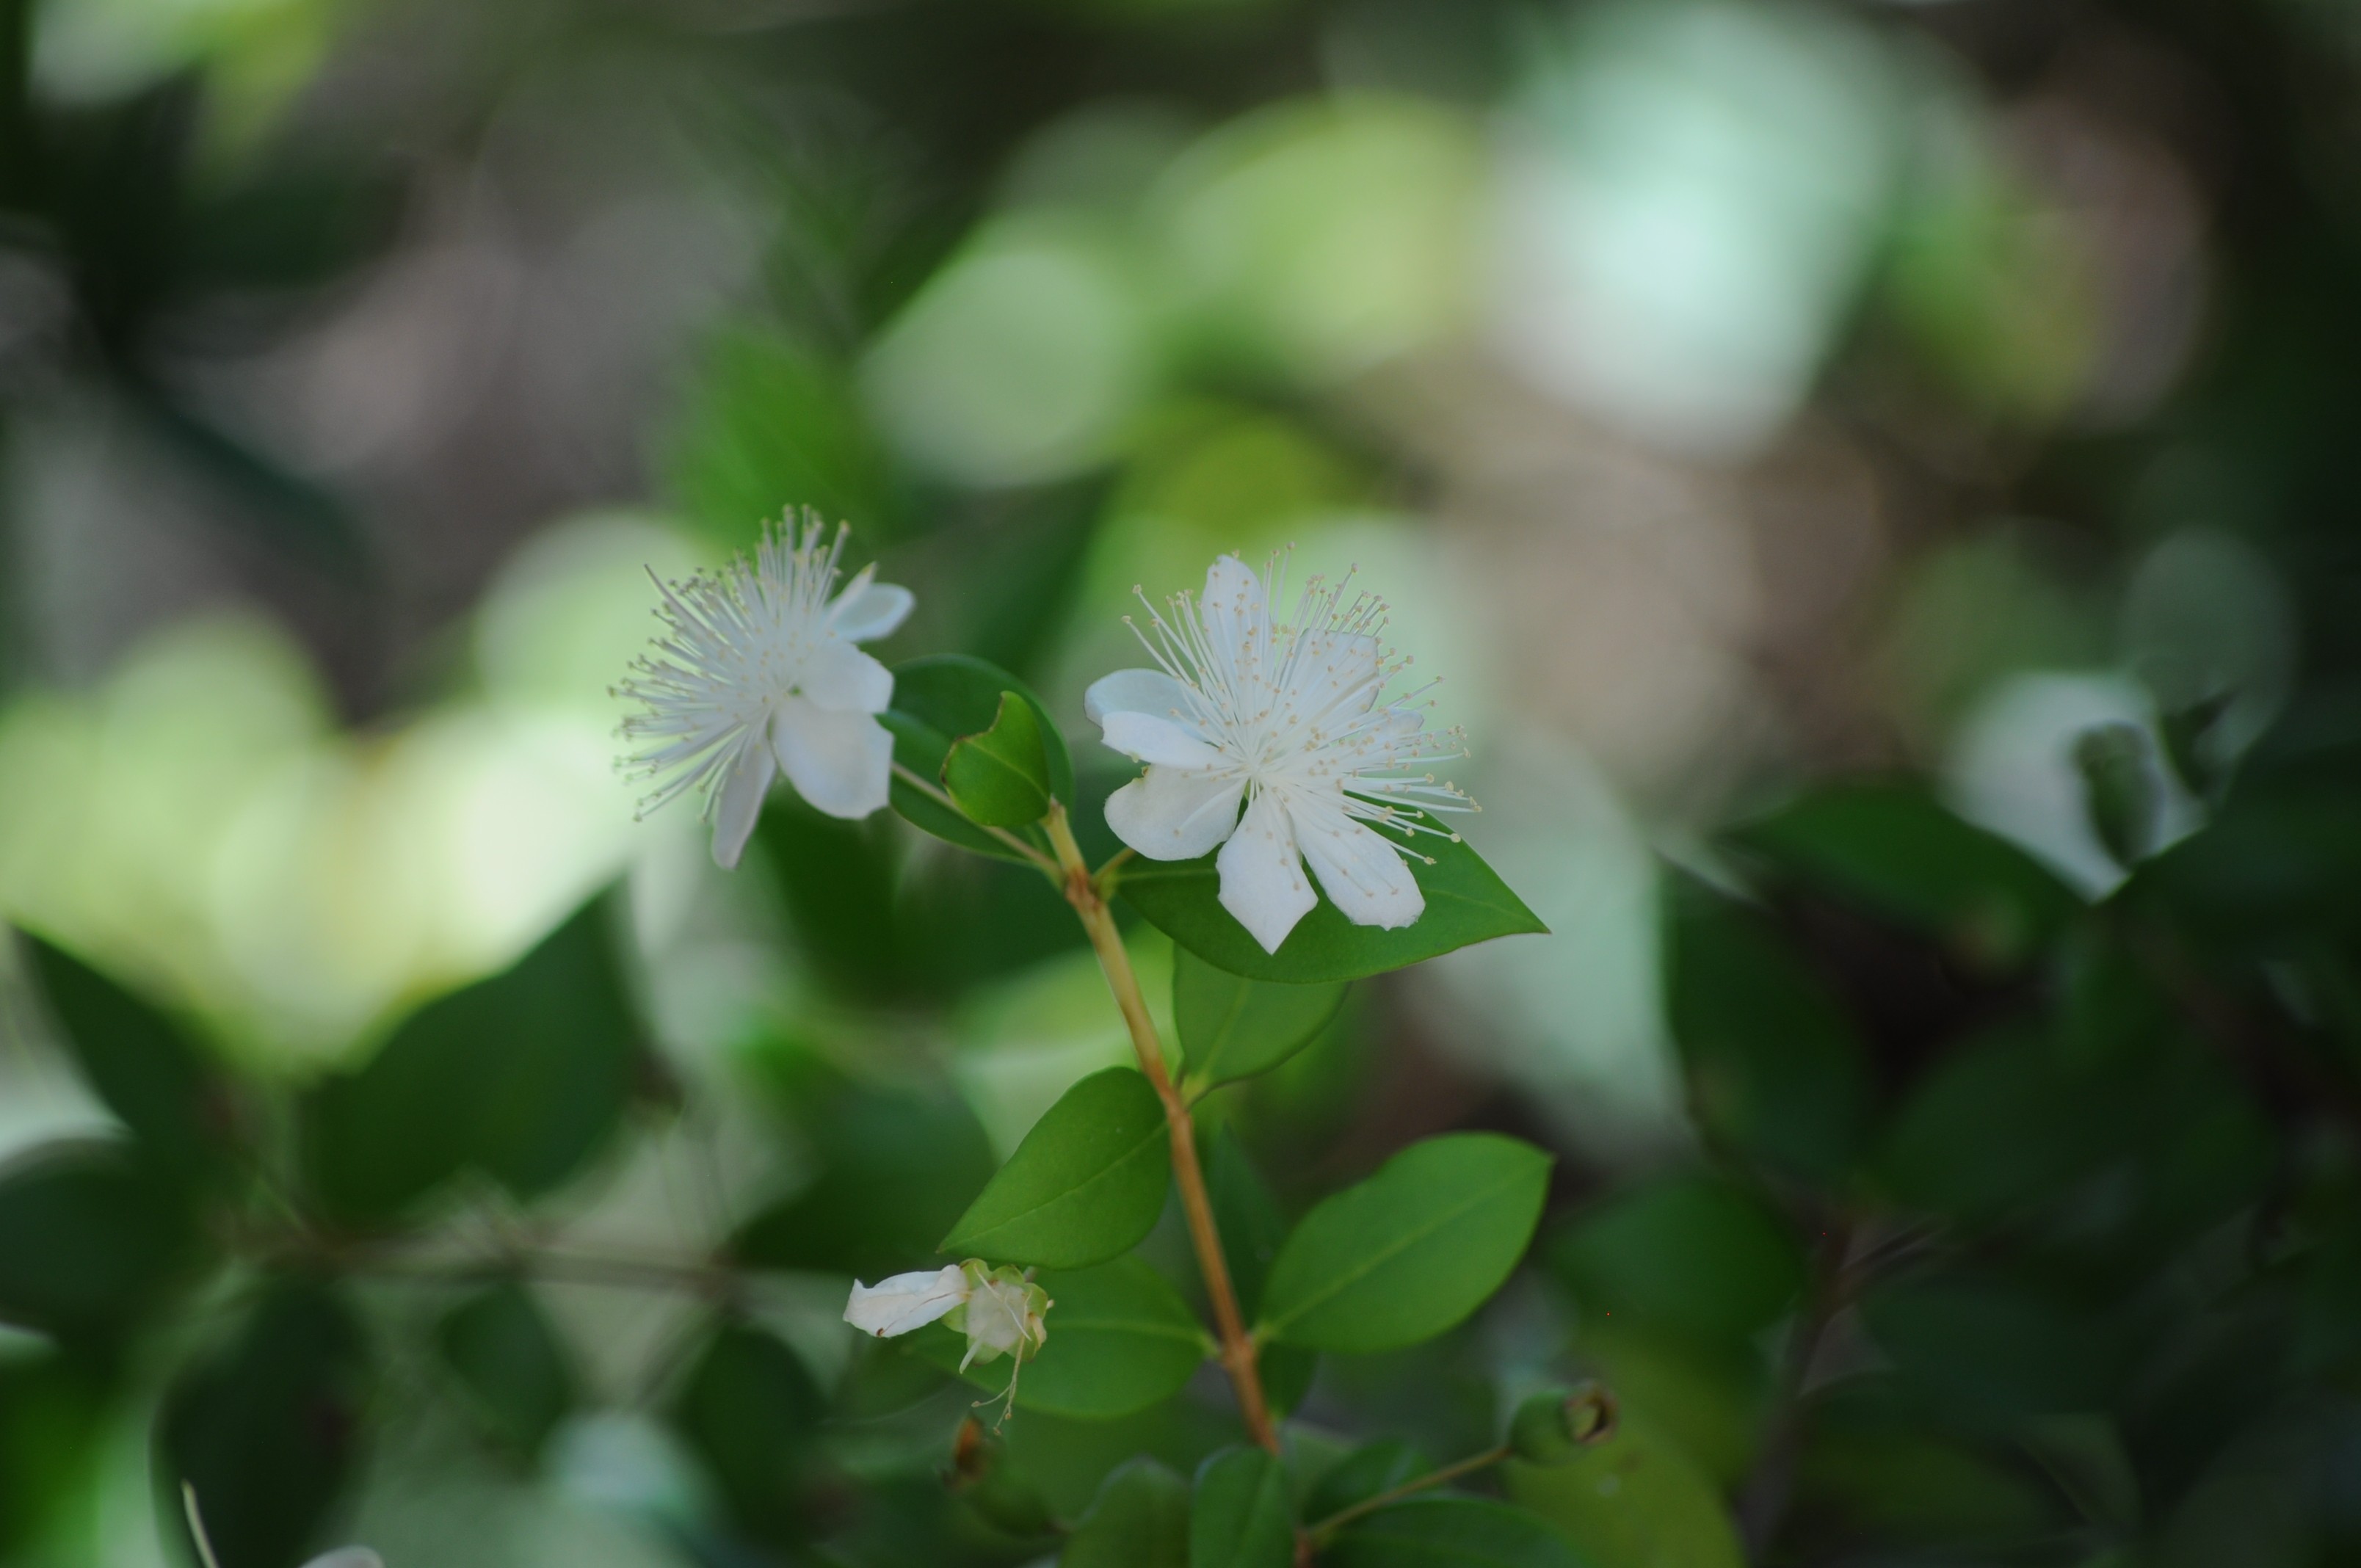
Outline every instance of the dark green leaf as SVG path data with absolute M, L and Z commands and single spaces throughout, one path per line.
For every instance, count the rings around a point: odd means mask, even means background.
M 1136 1257 L 1125 1257 L 1098 1267 L 1070 1272 L 1044 1272 L 1038 1278 L 1054 1303 L 1046 1318 L 1049 1340 L 1018 1376 L 1017 1407 L 1056 1416 L 1096 1420 L 1127 1415 L 1162 1402 L 1182 1388 L 1213 1347 L 1186 1303 L 1156 1270 Z M 913 1350 L 946 1370 L 955 1370 L 965 1353 L 965 1338 L 939 1326 L 913 1336 Z M 1011 1366 L 1005 1359 L 972 1367 L 966 1375 L 975 1386 L 997 1393 L 1007 1387 Z
M 21 1349 L 0 1360 L 0 1563 L 36 1562 L 33 1542 L 61 1538 L 51 1533 L 84 1511 L 99 1478 L 107 1440 L 114 1436 L 119 1415 L 106 1370 L 72 1354 L 28 1353 Z
M 370 1369 L 361 1331 L 341 1299 L 323 1287 L 288 1284 L 273 1288 L 249 1314 L 233 1343 L 189 1372 L 168 1398 L 160 1416 L 156 1475 L 159 1519 L 192 1560 L 179 1488 L 184 1481 L 196 1494 L 209 1538 L 220 1563 L 245 1568 L 291 1568 L 323 1545 L 322 1532 L 357 1459 Z
M 923 780 L 939 780 L 955 740 L 988 730 L 996 722 L 1003 693 L 1016 692 L 1032 707 L 1043 740 L 1051 794 L 1061 803 L 1076 799 L 1072 762 L 1063 740 L 1038 698 L 1018 678 L 981 660 L 962 655 L 936 655 L 896 665 L 894 706 L 879 718 L 895 736 L 895 760 Z M 1023 859 L 961 815 L 896 776 L 892 784 L 892 805 L 906 819 L 929 833 L 981 853 L 1014 860 Z
M 794 1543 L 808 1534 L 813 1521 L 807 1491 L 819 1426 L 826 1414 L 825 1398 L 797 1356 L 774 1334 L 734 1322 L 720 1328 L 686 1379 L 671 1418 L 691 1450 L 700 1457 L 737 1523 L 756 1538 L 774 1543 Z
M 1219 903 L 1215 855 L 1181 862 L 1135 861 L 1125 868 L 1117 890 L 1143 916 L 1213 966 L 1256 980 L 1301 984 L 1342 981 L 1396 970 L 1471 944 L 1503 936 L 1546 933 L 1547 928 L 1467 844 L 1421 834 L 1412 847 L 1435 863 L 1411 859 L 1411 868 L 1425 896 L 1424 913 L 1410 926 L 1390 930 L 1351 924 L 1325 896 L 1294 927 L 1276 954 L 1268 953 Z
M 1332 1353 L 1368 1353 L 1407 1346 L 1443 1332 L 1467 1317 L 1509 1277 L 1532 1234 L 1545 1194 L 1550 1157 L 1529 1145 L 1494 1134 L 1459 1134 L 1428 1139 L 1401 1151 L 1365 1182 L 1322 1201 L 1300 1223 L 1273 1264 L 1261 1311 L 1262 1331 L 1272 1338 Z
M 51 1146 L 11 1167 L 0 1179 L 0 1320 L 71 1340 L 110 1337 L 132 1327 L 157 1309 L 199 1255 L 198 1235 L 186 1202 L 164 1179 L 146 1168 L 122 1146 L 88 1144 Z
M 1918 787 L 1897 784 L 1851 784 L 1815 793 L 1734 833 L 1733 839 L 1803 882 L 1943 939 L 1960 953 L 1996 966 L 2015 964 L 2053 938 L 2083 908 L 2081 900 L 2050 872 L 2015 846 L 1960 819 Z
M 306 1167 L 325 1206 L 349 1221 L 382 1221 L 402 1212 L 463 1168 L 479 1170 L 523 1199 L 544 1193 L 576 1173 L 617 1131 L 643 1055 L 633 1009 L 609 939 L 610 911 L 603 898 L 587 905 L 509 970 L 423 1006 L 401 1025 L 367 1066 L 319 1086 L 304 1107 Z
M 438 1339 L 445 1361 L 466 1391 L 475 1411 L 497 1442 L 528 1460 L 537 1456 L 545 1439 L 576 1404 L 577 1378 L 570 1354 L 530 1291 L 516 1282 L 492 1286 L 458 1305 L 442 1321 Z
M 2241 790 L 2205 828 L 2174 844 L 2145 864 L 2118 900 L 2160 912 L 2201 942 L 2233 954 L 2283 958 L 2333 931 L 2349 941 L 2361 937 L 2361 812 L 2356 812 L 2349 785 L 2310 784 Z
M 1273 1343 L 1261 1346 L 1257 1354 L 1258 1373 L 1267 1403 L 1275 1416 L 1284 1417 L 1297 1409 L 1310 1392 L 1318 1374 L 1320 1360 L 1317 1353 L 1298 1345 Z
M 1429 1472 L 1433 1468 L 1415 1448 L 1399 1439 L 1381 1439 L 1351 1451 L 1323 1474 L 1305 1498 L 1304 1518 L 1312 1524 L 1390 1491 Z
M 1790 1174 L 1828 1181 L 1849 1168 L 1863 1134 L 1869 1111 L 1870 1083 L 1865 1055 L 1850 1020 L 1826 987 L 1759 917 L 1710 893 L 1690 886 L 1675 896 L 1669 937 L 1669 1021 L 1689 1076 L 1694 1113 L 1706 1131 L 1735 1150 Z
M 2153 762 L 2147 731 L 2135 725 L 2118 722 L 2096 726 L 2078 737 L 2073 756 L 2082 780 L 2086 817 L 2103 846 L 2118 864 L 2128 868 L 2145 857 L 2156 843 L 2163 804 L 2163 781 Z
M 1806 1279 L 1804 1253 L 1789 1230 L 1755 1198 L 1729 1183 L 1708 1175 L 1685 1175 L 1659 1180 L 1612 1198 L 1579 1219 L 1547 1251 L 1553 1268 L 1572 1286 L 1587 1311 L 1612 1313 L 1717 1337 L 1741 1340 L 1781 1318 L 1797 1299 Z
M 1311 1043 L 1341 1010 L 1348 987 L 1345 981 L 1298 985 L 1255 981 L 1207 962 L 1185 948 L 1176 949 L 1173 989 L 1176 1028 L 1191 1076 L 1206 1088 L 1246 1078 L 1274 1068 Z
M 1278 1457 L 1259 1447 L 1229 1447 L 1207 1459 L 1197 1473 L 1189 1527 L 1189 1568 L 1290 1568 L 1294 1560 L 1294 1534 L 1285 1475 Z
M 218 1160 L 231 1121 L 231 1103 L 226 1082 L 195 1043 L 159 1010 L 74 957 L 36 937 L 26 937 L 34 971 L 59 1029 L 93 1089 L 137 1139 L 144 1155 L 175 1172 L 194 1173 Z
M 1224 1256 L 1241 1310 L 1250 1321 L 1258 1310 L 1263 1288 L 1270 1266 L 1288 1235 L 1285 1219 L 1232 1128 L 1221 1123 L 1201 1138 L 1207 1191 L 1220 1236 Z
M 1968 1043 L 1938 1062 L 1905 1102 L 1883 1140 L 1876 1167 L 1888 1191 L 1911 1209 L 1968 1222 L 1989 1222 L 2056 1197 L 2077 1175 L 2107 1157 L 2114 1139 L 2104 1112 L 2064 1069 L 2047 1040 L 2031 1031 L 2009 1030 Z M 2009 1130 L 2004 1139 L 1993 1135 L 2002 1126 Z
M 1351 1523 L 1337 1535 L 1321 1561 L 1331 1568 L 1595 1568 L 1594 1564 L 1553 1527 L 1533 1515 L 1500 1503 L 1469 1497 L 1423 1496 L 1391 1504 Z M 1685 1560 L 1667 1558 L 1664 1562 L 1690 1568 Z M 1702 1562 L 1696 1568 L 1716 1568 Z
M 756 835 L 764 851 L 763 859 L 780 888 L 797 945 L 825 981 L 843 994 L 864 1002 L 895 999 L 908 982 L 915 943 L 905 930 L 896 898 L 903 866 L 892 824 L 879 817 L 854 822 L 819 813 L 789 790 L 773 793 L 757 821 Z
M 1943 1273 L 1885 1282 L 1864 1293 L 1860 1308 L 1870 1334 L 1913 1384 L 1953 1411 L 1979 1420 L 2101 1408 L 2113 1391 L 2130 1348 L 2125 1337 L 2103 1313 L 2029 1282 L 1993 1272 L 1956 1268 Z
M 1182 1477 L 1150 1458 L 1130 1460 L 1106 1477 L 1089 1510 L 1072 1530 L 1059 1559 L 1060 1568 L 1188 1568 L 1191 1490 Z
M 1013 691 L 1003 691 L 991 728 L 956 740 L 948 751 L 941 772 L 942 786 L 969 818 L 980 826 L 1011 828 L 1038 823 L 1047 813 L 1051 794 L 1043 736 L 1044 722 L 1038 715 L 1031 699 Z
M 1038 1122 L 937 1249 L 952 1255 L 972 1254 L 1000 1262 L 1064 1268 L 1082 1267 L 1120 1255 L 1143 1239 L 1160 1215 L 1170 1183 L 1170 1149 L 1162 1104 L 1143 1076 L 1129 1067 L 1104 1069 L 1075 1084 Z
M 1636 1421 L 1625 1420 L 1615 1435 L 1595 1447 L 1582 1449 L 1567 1463 L 1544 1466 L 1511 1462 L 1502 1467 L 1510 1497 L 1554 1525 L 1579 1549 L 1580 1560 L 1598 1568 L 1743 1568 L 1746 1559 L 1718 1488 L 1676 1446 Z

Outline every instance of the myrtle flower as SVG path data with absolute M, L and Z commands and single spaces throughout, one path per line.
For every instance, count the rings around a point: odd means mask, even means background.
M 1431 813 L 1477 809 L 1464 794 L 1426 769 L 1466 753 L 1460 731 L 1425 732 L 1419 701 L 1433 682 L 1387 700 L 1385 691 L 1411 663 L 1381 643 L 1388 607 L 1373 596 L 1312 577 L 1284 620 L 1270 607 L 1284 592 L 1285 560 L 1271 563 L 1272 590 L 1234 555 L 1222 555 L 1208 571 L 1202 602 L 1184 593 L 1170 600 L 1170 619 L 1148 607 L 1149 632 L 1133 629 L 1160 668 L 1122 670 L 1095 682 L 1086 695 L 1086 710 L 1108 746 L 1148 765 L 1107 801 L 1106 821 L 1124 842 L 1147 858 L 1193 860 L 1218 847 L 1219 902 L 1271 953 L 1317 902 L 1304 868 L 1352 923 L 1390 928 L 1411 924 L 1423 911 L 1423 894 L 1405 861 L 1419 833 L 1458 839 L 1431 820 Z
M 719 575 L 658 586 L 666 631 L 615 692 L 646 707 L 623 720 L 622 737 L 642 745 L 623 764 L 628 772 L 664 782 L 639 804 L 642 814 L 690 791 L 701 791 L 714 829 L 713 856 L 726 869 L 737 864 L 776 773 L 782 771 L 807 803 L 828 815 L 861 818 L 887 804 L 892 737 L 873 716 L 887 707 L 895 689 L 892 673 L 854 644 L 890 634 L 907 617 L 915 599 L 906 588 L 875 582 L 873 564 L 834 594 L 848 530 L 840 526 L 831 541 L 818 514 L 806 508 L 798 535 L 792 515 L 764 532 L 751 567 L 741 555 Z
M 941 1319 L 968 1340 L 960 1370 L 1008 1354 L 1014 1357 L 1005 1404 L 1013 1406 L 1019 1371 L 1046 1343 L 1045 1314 L 1053 1304 L 1042 1288 L 1014 1266 L 990 1267 L 979 1258 L 933 1271 L 919 1271 L 891 1277 L 872 1287 L 854 1282 L 843 1320 L 877 1338 L 899 1336 Z

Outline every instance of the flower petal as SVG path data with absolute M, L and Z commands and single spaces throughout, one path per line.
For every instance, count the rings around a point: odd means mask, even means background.
M 1301 864 L 1288 813 L 1274 792 L 1259 791 L 1218 857 L 1219 901 L 1268 951 L 1274 954 L 1297 922 L 1317 904 L 1317 896 Z
M 825 638 L 807 658 L 800 683 L 802 696 L 818 707 L 835 711 L 872 714 L 883 711 L 891 704 L 895 677 L 886 666 L 845 639 Z
M 1215 766 L 1224 761 L 1224 754 L 1175 722 L 1136 711 L 1109 712 L 1102 722 L 1104 742 L 1110 748 L 1146 762 L 1200 769 Z
M 833 711 L 799 698 L 789 698 L 773 722 L 772 740 L 779 765 L 806 802 L 828 815 L 857 820 L 887 804 L 893 743 L 890 733 L 866 713 Z
M 915 596 L 906 587 L 874 582 L 875 564 L 863 568 L 846 587 L 826 611 L 825 623 L 840 637 L 854 642 L 885 637 L 900 626 L 915 606 Z
M 725 870 L 734 870 L 756 824 L 776 771 L 770 744 L 759 725 L 739 743 L 739 755 L 729 764 L 714 805 L 712 853 L 717 863 Z
M 1413 923 L 1423 912 L 1423 894 L 1406 861 L 1389 839 L 1330 804 L 1312 807 L 1297 801 L 1290 809 L 1301 850 L 1329 899 L 1354 924 L 1394 929 Z
M 1237 806 L 1244 789 L 1243 778 L 1224 779 L 1199 770 L 1150 765 L 1144 775 L 1113 793 L 1104 812 L 1109 827 L 1130 848 L 1152 860 L 1177 861 L 1198 858 L 1229 838 L 1237 824 Z
M 1089 721 L 1103 725 L 1110 713 L 1135 712 L 1180 722 L 1189 722 L 1194 710 L 1183 683 L 1160 670 L 1137 668 L 1115 671 L 1093 683 L 1085 693 L 1084 710 Z
M 1235 555 L 1223 554 L 1209 567 L 1200 610 L 1206 634 L 1209 652 L 1221 666 L 1229 685 L 1235 688 L 1242 674 L 1267 663 L 1265 643 L 1269 627 L 1264 587 L 1255 573 Z
M 968 1299 L 970 1288 L 960 1265 L 950 1265 L 938 1271 L 919 1271 L 891 1277 L 873 1286 L 853 1284 L 843 1321 L 877 1337 L 889 1337 L 907 1332 L 940 1319 Z

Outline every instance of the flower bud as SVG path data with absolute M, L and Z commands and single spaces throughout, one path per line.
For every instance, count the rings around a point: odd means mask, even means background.
M 1613 1394 L 1593 1381 L 1570 1387 L 1553 1387 L 1532 1395 L 1520 1406 L 1510 1424 L 1508 1445 L 1518 1458 L 1535 1464 L 1554 1465 L 1572 1460 L 1582 1448 L 1606 1442 L 1615 1432 L 1619 1410 Z

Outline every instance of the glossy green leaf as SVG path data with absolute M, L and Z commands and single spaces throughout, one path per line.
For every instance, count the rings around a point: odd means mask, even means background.
M 1288 1234 L 1287 1223 L 1268 1187 L 1254 1168 L 1235 1132 L 1224 1122 L 1201 1135 L 1201 1161 L 1233 1288 L 1243 1312 L 1251 1320 L 1258 1310 L 1264 1281 Z
M 48 1332 L 68 1341 L 117 1334 L 152 1314 L 200 1255 L 196 1228 L 185 1201 L 164 1178 L 144 1167 L 121 1145 L 77 1144 L 46 1148 L 0 1172 L 0 1321 Z
M 1347 982 L 1290 984 L 1252 980 L 1208 962 L 1185 948 L 1176 949 L 1173 991 L 1175 1022 L 1190 1077 L 1206 1088 L 1250 1077 L 1276 1067 L 1309 1044 L 1337 1015 L 1348 991 Z
M 1009 828 L 1035 823 L 1047 814 L 1050 794 L 1042 724 L 1030 699 L 1012 691 L 1004 691 L 993 722 L 988 729 L 956 740 L 946 755 L 941 776 L 943 787 L 971 820 L 982 826 Z
M 1547 928 L 1467 844 L 1422 834 L 1414 847 L 1436 863 L 1409 862 L 1425 897 L 1425 910 L 1413 924 L 1392 930 L 1351 924 L 1324 895 L 1288 935 L 1276 954 L 1268 953 L 1219 902 L 1215 855 L 1181 862 L 1134 861 L 1125 867 L 1118 887 L 1121 896 L 1154 925 L 1214 967 L 1256 980 L 1301 984 L 1342 981 L 1396 970 L 1477 942 L 1510 935 L 1545 933 Z
M 1460 1134 L 1427 1139 L 1399 1153 L 1368 1179 L 1323 1201 L 1305 1216 L 1273 1263 L 1260 1314 L 1261 1332 L 1274 1339 L 1330 1352 L 1357 1354 L 1401 1348 L 1443 1332 L 1468 1316 L 1504 1282 L 1521 1257 L 1539 1218 L 1551 1163 L 1549 1156 L 1518 1140 L 1490 1134 Z
M 1784 1223 L 1752 1194 L 1711 1175 L 1689 1173 L 1651 1182 L 1609 1199 L 1578 1219 L 1546 1249 L 1552 1269 L 1573 1288 L 1583 1309 L 1726 1339 L 1741 1341 L 1783 1317 L 1798 1299 L 1807 1277 L 1803 1248 Z
M 1353 1450 L 1323 1473 L 1305 1497 L 1303 1512 L 1306 1520 L 1314 1524 L 1335 1514 L 1391 1491 L 1433 1469 L 1418 1449 L 1399 1439 L 1380 1439 Z
M 25 941 L 38 984 L 60 1034 L 92 1088 L 137 1138 L 143 1155 L 177 1172 L 195 1173 L 218 1161 L 231 1126 L 232 1106 L 226 1081 L 195 1042 L 160 1011 L 76 957 L 29 934 Z
M 191 1369 L 167 1398 L 159 1419 L 158 1467 L 163 1474 L 194 1489 L 217 1560 L 247 1568 L 291 1568 L 333 1542 L 320 1538 L 358 1457 L 370 1372 L 361 1329 L 340 1297 L 321 1286 L 290 1284 L 274 1287 L 248 1314 L 232 1343 Z M 194 1563 L 175 1485 L 158 1487 L 159 1521 Z
M 758 1328 L 734 1323 L 723 1326 L 708 1343 L 684 1381 L 672 1414 L 673 1423 L 708 1472 L 736 1523 L 759 1539 L 776 1544 L 796 1542 L 809 1533 L 813 1521 L 807 1494 L 827 1400 L 799 1358 L 776 1336 Z
M 1532 1513 L 1497 1502 L 1471 1497 L 1419 1496 L 1389 1505 L 1352 1522 L 1337 1534 L 1320 1560 L 1328 1568 L 1598 1568 L 1557 1530 Z
M 1510 1461 L 1501 1471 L 1510 1498 L 1553 1524 L 1579 1548 L 1581 1560 L 1598 1568 L 1743 1568 L 1746 1559 L 1719 1489 L 1676 1446 L 1628 1419 L 1613 1437 L 1560 1464 L 1539 1466 Z
M 1129 1461 L 1106 1476 L 1085 1516 L 1074 1526 L 1058 1560 L 1060 1568 L 1189 1568 L 1189 1531 L 1191 1499 L 1189 1485 L 1178 1475 L 1154 1460 L 1143 1457 Z
M 1189 1568 L 1291 1568 L 1294 1559 L 1294 1534 L 1286 1475 L 1277 1456 L 1258 1447 L 1239 1446 L 1225 1449 L 1208 1458 L 1197 1472 L 1189 1528 Z
M 1049 1340 L 1018 1376 L 1017 1408 L 1055 1416 L 1097 1420 L 1127 1415 L 1163 1402 L 1185 1386 L 1214 1347 L 1190 1308 L 1160 1274 L 1137 1257 L 1123 1257 L 1099 1267 L 1042 1273 L 1038 1279 L 1054 1302 L 1046 1318 Z M 912 1350 L 938 1366 L 955 1371 L 965 1352 L 965 1338 L 940 1325 L 912 1336 Z M 1003 1359 L 970 1368 L 968 1381 L 994 1394 L 1006 1387 L 1011 1365 Z
M 642 1059 L 642 1036 L 609 934 L 612 913 L 604 898 L 588 903 L 509 970 L 422 1006 L 357 1071 L 325 1080 L 306 1101 L 303 1120 L 305 1164 L 322 1201 L 342 1219 L 378 1223 L 401 1213 L 464 1168 L 480 1171 L 522 1199 L 545 1193 L 578 1171 L 618 1131 Z
M 1063 803 L 1076 799 L 1072 762 L 1062 737 L 1036 696 L 1015 676 L 981 660 L 962 655 L 935 655 L 896 665 L 894 705 L 879 718 L 895 736 L 895 761 L 924 780 L 940 780 L 955 741 L 992 729 L 999 715 L 1003 694 L 1015 692 L 1031 707 L 1041 736 L 1050 794 Z M 925 831 L 980 853 L 1017 861 L 1022 858 L 960 813 L 896 776 L 891 785 L 891 804 L 904 817 Z
M 577 1374 L 567 1349 L 532 1293 L 521 1284 L 503 1281 L 474 1295 L 445 1314 L 437 1336 L 444 1362 L 465 1391 L 469 1405 L 490 1436 L 504 1448 L 529 1460 L 536 1456 L 551 1432 L 573 1408 L 578 1394 Z
M 1104 1069 L 1075 1084 L 1045 1113 L 937 1249 L 949 1255 L 977 1255 L 997 1262 L 1076 1269 L 1120 1256 L 1146 1236 L 1162 1210 L 1170 1182 L 1170 1148 L 1162 1105 L 1144 1077 L 1129 1067 Z

